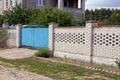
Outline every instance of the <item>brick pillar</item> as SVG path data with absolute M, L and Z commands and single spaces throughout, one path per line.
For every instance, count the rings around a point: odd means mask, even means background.
M 87 45 L 86 45 L 88 49 L 88 53 L 90 56 L 90 62 L 93 63 L 93 55 L 94 57 L 93 50 L 94 49 L 93 46 L 94 48 L 93 43 L 94 29 L 95 25 L 96 27 L 96 22 L 92 20 L 90 20 L 86 22 L 86 26 L 87 32 L 86 36 L 87 40 Z
M 54 22 L 50 22 L 52 23 L 49 23 L 49 49 L 52 50 L 52 56 L 54 56 L 54 46 L 55 48 L 54 43 L 54 31 L 57 26 L 58 28 L 58 24 Z
M 18 49 L 21 45 L 21 29 L 22 25 L 20 24 L 16 26 L 16 46 Z
M 58 8 L 62 10 L 64 6 L 63 0 L 58 0 Z

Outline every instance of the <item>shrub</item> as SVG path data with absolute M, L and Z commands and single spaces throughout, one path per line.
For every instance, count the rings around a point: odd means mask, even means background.
M 38 57 L 45 57 L 46 58 L 51 57 L 51 51 L 49 49 L 45 48 L 42 49 L 41 48 L 38 52 L 37 51 L 35 55 Z
M 39 24 L 44 26 L 48 26 L 48 23 L 53 22 L 59 23 L 60 26 L 68 26 L 73 25 L 75 19 L 74 18 L 71 14 L 65 11 L 57 9 L 58 8 L 47 8 L 43 9 L 37 8 L 25 8 L 20 5 L 16 5 L 16 7 L 12 7 L 11 9 L 7 9 L 7 10 L 3 12 L 2 18 L 0 19 L 2 21 L 1 19 L 3 18 L 4 19 L 8 21 L 10 25 L 11 24 L 31 24 L 29 23 L 33 24 L 34 23 Z
M 119 69 L 120 69 L 120 59 L 117 59 L 115 62 Z
M 0 13 L 0 27 L 2 27 L 3 19 L 2 15 Z
M 31 18 L 30 21 L 32 23 L 36 23 L 41 25 L 48 26 L 48 23 L 52 22 L 56 22 L 57 23 L 61 26 L 69 26 L 73 25 L 75 20 L 73 16 L 69 13 L 65 11 L 57 9 L 58 8 L 46 8 L 44 9 L 33 9 L 33 12 L 31 13 L 33 13 L 30 18 Z
M 4 10 L 2 17 L 3 15 L 4 20 L 7 20 L 11 26 L 11 24 L 28 24 L 30 21 L 29 22 L 30 18 L 31 14 L 32 16 L 31 12 L 32 10 L 31 9 L 27 9 L 23 7 L 21 6 L 23 5 L 16 5 L 16 7 L 11 7 L 10 9 L 8 8 L 5 12 Z

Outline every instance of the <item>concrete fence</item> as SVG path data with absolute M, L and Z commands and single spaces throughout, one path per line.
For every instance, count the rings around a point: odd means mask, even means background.
M 49 48 L 52 50 L 53 56 L 64 57 L 66 57 L 74 59 L 78 59 L 91 62 L 99 63 L 110 64 L 110 65 L 113 64 L 113 65 L 115 64 L 114 61 L 119 58 L 120 58 L 120 27 L 96 27 L 96 23 L 93 21 L 90 21 L 86 22 L 86 27 L 82 28 L 78 27 L 58 27 L 58 24 L 53 22 L 49 24 Z M 18 47 L 22 46 L 20 44 L 21 39 L 20 31 L 21 25 L 18 25 L 16 29 L 12 30 L 9 30 L 11 36 L 10 37 L 8 40 L 8 44 L 10 45 L 14 45 L 14 46 Z
M 100 63 L 108 64 L 112 65 L 111 64 L 115 65 L 114 61 L 119 58 L 120 58 L 120 27 L 95 27 L 97 26 L 95 22 L 93 21 L 89 21 L 87 22 L 86 23 L 86 27 L 84 28 L 70 28 L 66 27 L 62 28 L 57 26 L 57 24 L 53 23 L 50 24 L 49 29 L 49 48 L 52 50 L 54 50 L 54 55 L 57 56 L 62 57 L 66 57 L 70 58 L 83 60 L 91 62 Z

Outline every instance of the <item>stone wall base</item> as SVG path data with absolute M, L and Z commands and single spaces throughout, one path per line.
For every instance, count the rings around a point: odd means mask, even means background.
M 62 52 L 54 51 L 54 56 L 58 57 L 67 58 L 65 57 L 78 60 L 86 61 L 89 61 L 90 63 L 90 56 L 82 55 L 78 54 L 66 53 Z M 116 66 L 115 61 L 116 59 L 107 58 L 99 57 L 93 57 L 93 62 L 99 64 L 103 64 Z

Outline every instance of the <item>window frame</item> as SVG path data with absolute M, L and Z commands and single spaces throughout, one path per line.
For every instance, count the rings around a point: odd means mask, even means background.
M 36 0 L 36 5 L 39 6 L 44 6 L 44 0 Z

